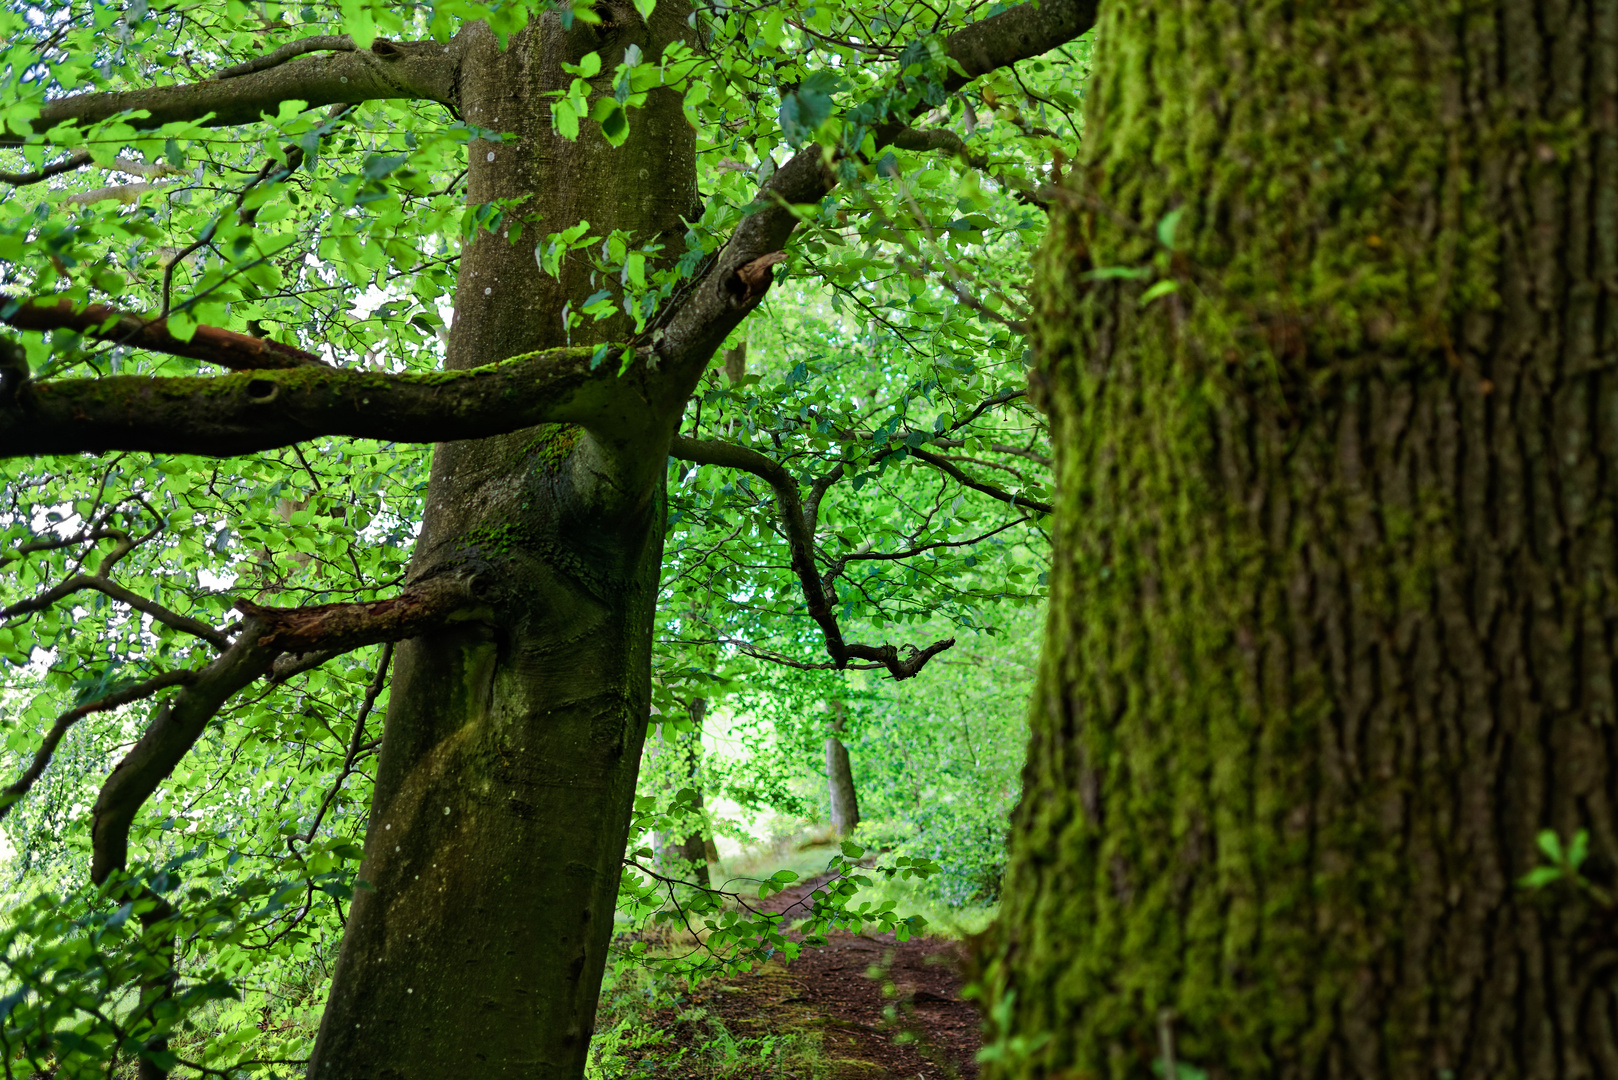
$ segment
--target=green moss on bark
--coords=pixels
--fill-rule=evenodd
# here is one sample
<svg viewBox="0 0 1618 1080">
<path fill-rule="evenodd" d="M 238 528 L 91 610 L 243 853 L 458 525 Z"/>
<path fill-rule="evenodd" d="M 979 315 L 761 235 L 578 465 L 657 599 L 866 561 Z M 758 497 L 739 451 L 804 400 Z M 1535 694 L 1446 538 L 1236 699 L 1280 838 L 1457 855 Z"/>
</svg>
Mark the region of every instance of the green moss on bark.
<svg viewBox="0 0 1618 1080">
<path fill-rule="evenodd" d="M 991 1078 L 1152 1076 L 1166 1025 L 1180 1057 L 1218 1077 L 1584 1076 L 1615 1062 L 1610 995 L 1573 974 L 1579 921 L 1525 906 L 1513 882 L 1533 864 L 1536 830 L 1583 828 L 1618 843 L 1608 785 L 1612 753 L 1591 744 L 1591 717 L 1613 717 L 1608 673 L 1618 607 L 1611 520 L 1618 435 L 1601 442 L 1618 389 L 1601 371 L 1618 338 L 1606 309 L 1566 321 L 1615 267 L 1606 127 L 1615 50 L 1581 10 L 1516 0 L 1500 3 L 1111 5 L 1102 24 L 1083 158 L 1067 181 L 1039 267 L 1037 337 L 1057 456 L 1058 494 L 1049 627 L 1001 921 L 985 953 Z M 1142 306 L 1146 283 L 1092 272 L 1149 265 L 1178 289 Z M 1181 212 L 1168 249 L 1159 223 Z"/>
</svg>

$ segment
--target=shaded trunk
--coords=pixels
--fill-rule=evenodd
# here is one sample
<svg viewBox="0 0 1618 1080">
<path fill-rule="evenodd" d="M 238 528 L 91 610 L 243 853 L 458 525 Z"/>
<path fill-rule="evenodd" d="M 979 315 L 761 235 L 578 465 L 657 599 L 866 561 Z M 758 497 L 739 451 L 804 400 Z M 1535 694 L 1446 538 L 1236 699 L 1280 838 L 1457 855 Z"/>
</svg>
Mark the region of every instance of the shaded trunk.
<svg viewBox="0 0 1618 1080">
<path fill-rule="evenodd" d="M 1040 268 L 1037 375 L 1057 441 L 1058 499 L 1049 625 L 1000 921 L 986 957 L 992 1077 L 1150 1077 L 1166 1052 L 1216 1078 L 1618 1077 L 1612 912 L 1566 881 L 1527 891 L 1517 881 L 1542 861 L 1536 834 L 1590 832 L 1588 872 L 1604 884 L 1618 852 L 1614 679 L 1618 674 L 1618 368 L 1618 7 L 1511 0 L 1470 4 L 1382 2 L 1348 5 L 1113 4 L 1103 20 L 1083 158 L 1066 182 Z M 1142 303 L 1146 282 L 1089 272 L 1132 266 L 1176 284 Z"/>
<path fill-rule="evenodd" d="M 700 823 L 680 841 L 667 836 L 657 845 L 660 860 L 672 873 L 683 875 L 690 872 L 692 879 L 705 888 L 711 886 L 710 864 L 717 862 L 717 851 L 704 822 L 704 795 L 701 779 L 702 723 L 706 713 L 707 700 L 699 697 L 692 700 L 689 710 L 695 729 L 677 734 L 660 733 L 659 738 L 668 744 L 664 747 L 675 755 L 677 763 L 675 767 L 679 785 L 694 793 L 689 805 Z"/>
<path fill-rule="evenodd" d="M 848 837 L 859 824 L 860 816 L 848 750 L 839 737 L 844 731 L 845 720 L 844 705 L 840 700 L 831 703 L 833 715 L 830 734 L 825 741 L 826 764 L 831 811 L 831 822 L 833 829 L 839 837 Z"/>
<path fill-rule="evenodd" d="M 406 642 L 399 648 L 361 874 L 309 1075 L 317 1080 L 470 1075 L 541 1080 L 580 1077 L 593 1025 L 649 705 L 651 628 L 664 528 L 663 474 L 672 419 L 641 411 L 629 393 L 622 417 L 595 430 L 550 426 L 486 440 L 437 446 L 412 574 L 456 563 L 484 571 L 490 615 L 484 624 Z M 586 219 L 597 236 L 621 227 L 643 242 L 677 228 L 696 203 L 692 136 L 675 93 L 654 90 L 647 108 L 634 112 L 628 145 L 614 150 L 592 128 L 571 144 L 552 133 L 548 93 L 571 81 L 559 66 L 599 48 L 607 81 L 625 46 L 635 42 L 649 59 L 685 30 L 683 6 L 658 4 L 650 31 L 627 5 L 597 5 L 605 24 L 562 31 L 556 13 L 546 14 L 502 51 L 487 30 L 471 43 L 459 85 L 460 112 L 472 124 L 517 135 L 515 142 L 470 144 L 469 202 L 522 197 L 520 241 L 483 232 L 462 251 L 448 367 L 465 368 L 565 342 L 561 311 L 592 291 L 585 259 L 568 261 L 560 282 L 540 274 L 533 249 L 547 234 Z M 623 339 L 628 329 L 619 319 L 576 328 L 573 341 Z"/>
</svg>

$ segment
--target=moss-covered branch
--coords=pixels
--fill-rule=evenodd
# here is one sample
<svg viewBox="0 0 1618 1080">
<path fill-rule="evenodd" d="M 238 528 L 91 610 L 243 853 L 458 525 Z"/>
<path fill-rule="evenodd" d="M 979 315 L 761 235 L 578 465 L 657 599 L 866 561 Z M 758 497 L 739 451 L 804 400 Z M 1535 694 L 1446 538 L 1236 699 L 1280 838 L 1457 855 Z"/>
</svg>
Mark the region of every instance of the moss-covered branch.
<svg viewBox="0 0 1618 1080">
<path fill-rule="evenodd" d="M 464 371 L 424 374 L 392 374 L 312 367 L 205 377 L 154 378 L 126 376 L 27 383 L 10 399 L 0 399 L 0 457 L 129 450 L 223 457 L 262 451 L 325 436 L 346 436 L 415 443 L 483 438 L 549 422 L 632 424 L 637 393 L 625 393 L 614 361 L 593 364 L 597 349 L 562 347 Z"/>
<path fill-rule="evenodd" d="M 40 134 L 67 122 L 70 131 L 132 111 L 144 111 L 149 115 L 129 118 L 129 123 L 143 130 L 170 123 L 205 120 L 211 127 L 255 123 L 263 113 L 277 114 L 283 101 L 302 100 L 310 107 L 384 99 L 417 99 L 452 104 L 460 53 L 457 43 L 403 43 L 378 40 L 367 50 L 307 56 L 257 72 L 196 83 L 124 91 L 78 94 L 49 101 L 31 123 L 32 131 Z M 20 144 L 27 132 L 10 125 L 0 132 L 0 145 Z"/>
</svg>

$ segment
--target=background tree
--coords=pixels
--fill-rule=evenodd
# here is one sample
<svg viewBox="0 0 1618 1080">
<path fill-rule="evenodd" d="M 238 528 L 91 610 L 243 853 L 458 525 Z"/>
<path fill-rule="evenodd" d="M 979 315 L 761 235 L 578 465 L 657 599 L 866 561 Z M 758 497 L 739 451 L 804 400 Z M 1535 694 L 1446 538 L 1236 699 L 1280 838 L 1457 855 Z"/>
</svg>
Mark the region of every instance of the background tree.
<svg viewBox="0 0 1618 1080">
<path fill-rule="evenodd" d="M 832 826 L 839 836 L 849 836 L 860 823 L 858 800 L 848 749 L 842 740 L 845 729 L 844 701 L 840 697 L 829 699 L 826 704 L 831 714 L 825 744 L 825 757 Z"/>
<path fill-rule="evenodd" d="M 1082 155 L 1066 178 L 1040 267 L 1036 332 L 1059 477 L 1051 613 L 1005 901 L 989 971 L 995 1077 L 1150 1076 L 1168 1055 L 1223 1077 L 1618 1077 L 1618 1005 L 1611 971 L 1611 865 L 1618 846 L 1612 749 L 1618 415 L 1612 118 L 1618 109 L 1613 13 L 1600 7 L 1503 0 L 1478 4 L 1229 5 L 1111 4 L 1104 9 Z"/>
<path fill-rule="evenodd" d="M 845 477 L 851 489 L 905 463 L 1018 510 L 1044 505 L 924 447 L 975 451 L 973 424 L 1014 397 L 973 381 L 961 342 L 1015 352 L 1015 303 L 968 289 L 975 245 L 1012 192 L 1037 199 L 1028 153 L 1006 167 L 970 150 L 968 82 L 1071 40 L 1092 17 L 1082 2 L 1019 7 L 976 22 L 974 8 L 835 13 L 810 7 L 702 15 L 679 5 L 484 6 L 450 1 L 436 6 L 9 8 L 4 140 L 18 149 L 4 180 L 38 199 L 8 198 L 0 243 L 8 290 L 0 318 L 25 333 L 0 363 L 0 454 L 43 460 L 7 466 L 15 572 L 30 587 L 3 613 L 10 656 L 50 669 L 11 741 L 32 762 L 7 795 L 21 799 L 87 717 L 85 771 L 119 758 L 92 801 L 87 868 L 99 889 L 13 924 L 30 946 L 9 961 L 23 987 L 7 1039 L 70 1070 L 137 1055 L 147 1075 L 175 1066 L 169 1033 L 264 948 L 296 951 L 333 915 L 344 933 L 310 1075 L 438 1075 L 472 1063 L 488 1075 L 577 1076 L 590 1033 L 649 705 L 669 458 L 752 475 L 768 489 L 797 594 L 771 590 L 776 611 L 803 605 L 834 668 L 857 662 L 907 678 L 948 643 L 912 653 L 844 638 L 862 602 L 833 595 L 848 560 L 818 549 L 816 509 Z M 782 267 L 819 276 L 858 303 L 906 307 L 941 331 L 924 351 L 939 399 L 924 427 L 901 414 L 809 409 L 721 442 L 688 410 L 705 368 Z M 990 146 L 1058 137 L 1007 108 Z M 958 529 L 881 552 L 901 562 L 968 540 Z M 144 947 L 86 977 L 63 956 L 121 957 L 138 936 Z M 901 275 L 887 293 L 855 287 L 886 263 Z M 142 993 L 127 1014 L 100 1008 L 134 983 Z M 116 710 L 162 695 L 149 721 Z M 1028 109 L 1072 104 L 1026 91 Z M 361 834 L 360 888 L 345 903 Z M 431 467 L 404 445 L 435 443 Z M 87 185 L 92 167 L 120 183 Z"/>
</svg>

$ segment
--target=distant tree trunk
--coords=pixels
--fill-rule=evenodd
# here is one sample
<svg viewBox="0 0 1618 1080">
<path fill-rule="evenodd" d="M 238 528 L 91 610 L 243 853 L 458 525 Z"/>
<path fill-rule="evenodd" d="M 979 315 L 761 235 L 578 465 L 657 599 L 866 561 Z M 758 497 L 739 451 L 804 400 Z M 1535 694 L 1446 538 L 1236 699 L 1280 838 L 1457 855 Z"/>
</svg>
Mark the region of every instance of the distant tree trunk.
<svg viewBox="0 0 1618 1080">
<path fill-rule="evenodd" d="M 831 809 L 831 822 L 834 830 L 840 838 L 849 836 L 859 824 L 860 816 L 848 750 L 840 738 L 845 726 L 844 703 L 838 699 L 830 703 L 832 711 L 831 732 L 825 743 L 826 763 Z"/>
<path fill-rule="evenodd" d="M 683 763 L 686 783 L 695 793 L 694 805 L 699 812 L 703 809 L 704 795 L 701 783 L 702 726 L 707 707 L 706 698 L 693 698 L 689 710 L 696 730 L 675 737 Z M 683 865 L 691 867 L 697 882 L 706 888 L 711 885 L 710 863 L 717 861 L 717 850 L 705 826 L 699 826 L 681 842 L 670 846 L 669 854 Z"/>
<path fill-rule="evenodd" d="M 487 621 L 407 641 L 399 645 L 362 868 L 309 1073 L 312 1080 L 454 1077 L 573 1080 L 583 1074 L 610 932 L 650 700 L 650 645 L 664 529 L 663 481 L 673 418 L 638 410 L 631 393 L 618 420 L 589 429 L 552 425 L 499 437 L 437 446 L 411 573 L 468 565 L 490 584 Z M 560 66 L 601 51 L 600 93 L 630 43 L 651 59 L 686 31 L 687 4 L 663 2 L 646 25 L 628 4 L 597 4 L 603 22 L 562 28 L 558 12 L 543 13 L 504 50 L 487 28 L 469 27 L 459 86 L 459 112 L 471 125 L 513 134 L 514 140 L 471 143 L 468 200 L 473 205 L 518 197 L 501 234 L 481 231 L 463 247 L 446 367 L 462 370 L 567 341 L 560 314 L 592 291 L 588 259 L 565 260 L 560 281 L 540 272 L 534 250 L 547 233 L 586 219 L 597 235 L 623 228 L 642 243 L 683 227 L 697 205 L 692 131 L 675 90 L 655 89 L 634 115 L 627 145 L 612 149 L 592 124 L 572 143 L 553 132 L 550 104 L 573 78 Z M 632 327 L 617 317 L 573 329 L 573 344 L 626 339 Z"/>
<path fill-rule="evenodd" d="M 1608 885 L 1618 846 L 1618 535 L 1618 7 L 1522 0 L 1458 4 L 1372 0 L 1353 4 L 1113 4 L 1104 8 L 1082 157 L 1055 198 L 1051 232 L 1038 271 L 1036 389 L 1052 418 L 1059 488 L 1048 632 L 1000 920 L 986 955 L 991 1078 L 1150 1078 L 1166 1046 L 1214 1079 L 1618 1078 L 1618 999 L 1612 911 L 1567 883 L 1529 892 L 1516 883 L 1542 860 L 1535 834 L 1590 832 L 1589 875 Z"/>
</svg>

